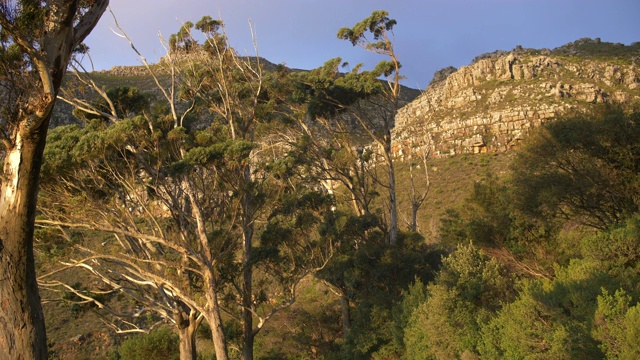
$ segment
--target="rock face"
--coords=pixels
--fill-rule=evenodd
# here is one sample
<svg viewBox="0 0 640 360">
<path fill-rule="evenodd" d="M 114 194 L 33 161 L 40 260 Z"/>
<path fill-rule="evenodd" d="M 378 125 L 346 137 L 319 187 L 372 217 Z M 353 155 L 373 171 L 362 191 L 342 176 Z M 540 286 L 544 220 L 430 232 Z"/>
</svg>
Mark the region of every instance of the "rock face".
<svg viewBox="0 0 640 360">
<path fill-rule="evenodd" d="M 620 102 L 627 103 L 640 100 L 640 57 L 628 54 L 640 54 L 638 42 L 626 48 L 623 56 L 607 56 L 600 53 L 596 56 L 574 55 L 580 49 L 593 49 L 612 45 L 598 40 L 583 39 L 553 51 L 545 50 L 526 50 L 519 47 L 510 52 L 500 51 L 476 58 L 472 64 L 451 72 L 451 67 L 444 72 L 437 73 L 440 79 L 432 83 L 423 94 L 398 111 L 394 133 L 397 154 L 401 155 L 421 147 L 430 146 L 433 154 L 440 156 L 461 153 L 498 152 L 505 151 L 517 145 L 530 130 L 568 110 L 605 102 Z M 443 80 L 442 74 L 449 73 Z"/>
</svg>

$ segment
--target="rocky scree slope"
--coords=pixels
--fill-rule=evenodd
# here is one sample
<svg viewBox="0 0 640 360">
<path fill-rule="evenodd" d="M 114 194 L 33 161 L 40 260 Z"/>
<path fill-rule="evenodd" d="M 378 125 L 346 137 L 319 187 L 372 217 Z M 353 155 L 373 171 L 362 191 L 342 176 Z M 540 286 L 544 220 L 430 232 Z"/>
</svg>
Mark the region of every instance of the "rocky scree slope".
<svg viewBox="0 0 640 360">
<path fill-rule="evenodd" d="M 518 145 L 531 129 L 555 118 L 560 114 L 571 109 L 583 108 L 595 103 L 615 102 L 622 103 L 640 102 L 640 42 L 629 45 L 606 43 L 596 39 L 582 39 L 552 50 L 536 50 L 517 47 L 510 52 L 500 51 L 479 56 L 470 65 L 457 69 L 449 67 L 437 72 L 432 83 L 421 95 L 398 112 L 394 131 L 395 153 L 401 157 L 411 151 L 430 147 L 433 155 L 440 156 L 464 153 L 503 152 Z"/>
</svg>

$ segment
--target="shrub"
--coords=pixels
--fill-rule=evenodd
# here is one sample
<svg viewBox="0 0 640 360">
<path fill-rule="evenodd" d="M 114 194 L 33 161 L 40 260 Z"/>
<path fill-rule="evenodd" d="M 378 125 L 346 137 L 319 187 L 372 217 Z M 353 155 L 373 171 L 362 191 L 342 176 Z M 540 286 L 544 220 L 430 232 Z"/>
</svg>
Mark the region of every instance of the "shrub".
<svg viewBox="0 0 640 360">
<path fill-rule="evenodd" d="M 172 332 L 169 328 L 163 328 L 151 332 L 145 335 L 138 335 L 130 338 L 122 343 L 119 350 L 121 360 L 145 360 L 156 359 L 179 360 L 179 340 L 177 335 Z"/>
</svg>

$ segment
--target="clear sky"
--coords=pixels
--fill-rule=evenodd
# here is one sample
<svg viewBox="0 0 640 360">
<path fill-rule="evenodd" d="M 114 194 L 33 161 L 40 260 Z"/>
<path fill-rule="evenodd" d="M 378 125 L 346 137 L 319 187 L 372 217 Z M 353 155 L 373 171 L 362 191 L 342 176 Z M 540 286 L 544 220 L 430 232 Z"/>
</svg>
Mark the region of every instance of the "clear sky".
<svg viewBox="0 0 640 360">
<path fill-rule="evenodd" d="M 348 41 L 336 39 L 338 28 L 352 26 L 375 10 L 386 10 L 398 23 L 394 29 L 397 53 L 403 66 L 404 84 L 416 88 L 425 88 L 436 70 L 449 66 L 461 67 L 468 64 L 476 55 L 497 50 L 510 50 L 519 45 L 528 48 L 554 48 L 583 37 L 600 38 L 604 41 L 628 44 L 640 41 L 640 0 L 177 0 L 111 0 L 111 8 L 120 24 L 149 61 L 155 62 L 165 53 L 158 39 L 159 33 L 167 38 L 186 21 L 196 22 L 204 15 L 223 20 L 232 46 L 242 54 L 254 55 L 249 20 L 253 25 L 257 40 L 259 55 L 275 63 L 284 63 L 291 68 L 310 69 L 321 66 L 328 59 L 339 57 L 351 64 L 363 62 L 369 68 L 382 59 L 352 46 Z M 108 10 L 87 40 L 96 70 L 107 69 L 115 65 L 140 65 L 139 61 L 127 42 L 113 34 L 109 28 L 115 23 Z"/>
</svg>

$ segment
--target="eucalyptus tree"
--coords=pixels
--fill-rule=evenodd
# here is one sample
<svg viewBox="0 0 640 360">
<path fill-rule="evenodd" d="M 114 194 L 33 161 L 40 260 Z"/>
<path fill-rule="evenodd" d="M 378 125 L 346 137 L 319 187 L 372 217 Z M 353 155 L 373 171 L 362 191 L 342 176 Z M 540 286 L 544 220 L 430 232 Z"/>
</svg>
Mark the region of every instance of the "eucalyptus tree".
<svg viewBox="0 0 640 360">
<path fill-rule="evenodd" d="M 337 34 L 338 38 L 349 41 L 355 46 L 359 46 L 370 52 L 382 55 L 389 58 L 378 63 L 373 73 L 376 77 L 383 76 L 388 78 L 388 86 L 380 87 L 380 97 L 370 97 L 367 102 L 355 102 L 352 107 L 354 118 L 360 123 L 375 144 L 379 146 L 382 151 L 382 159 L 387 168 L 387 178 L 383 186 L 388 189 L 389 239 L 389 244 L 395 244 L 398 236 L 398 217 L 395 170 L 393 160 L 393 152 L 391 131 L 395 124 L 395 116 L 400 106 L 400 81 L 403 77 L 399 74 L 401 66 L 394 48 L 393 28 L 398 22 L 388 17 L 388 11 L 374 11 L 369 17 L 357 23 L 351 28 L 341 28 Z"/>
<path fill-rule="evenodd" d="M 0 139 L 3 145 L 0 155 L 3 159 L 3 169 L 0 187 L 0 270 L 3 280 L 0 295 L 0 353 L 0 358 L 15 359 L 47 358 L 47 343 L 34 266 L 33 243 L 34 224 L 40 167 L 52 109 L 70 58 L 74 50 L 93 29 L 108 5 L 108 0 L 85 1 L 79 0 L 70 1 L 66 0 L 28 1 L 0 1 L 0 84 L 2 88 L 0 122 Z"/>
<path fill-rule="evenodd" d="M 372 182 L 388 190 L 386 233 L 390 244 L 396 243 L 398 232 L 398 218 L 395 175 L 391 134 L 396 112 L 400 105 L 400 65 L 393 47 L 392 30 L 397 21 L 388 18 L 388 12 L 375 10 L 370 16 L 350 28 L 341 28 L 338 33 L 338 38 L 348 40 L 354 45 L 362 46 L 366 50 L 388 57 L 370 71 L 362 71 L 363 64 L 359 64 L 346 73 L 340 73 L 341 66 L 346 67 L 348 63 L 343 63 L 341 57 L 328 60 L 322 67 L 305 74 L 296 74 L 299 83 L 293 94 L 293 100 L 306 104 L 307 113 L 328 137 L 328 149 L 322 157 L 321 172 L 347 187 L 352 197 L 354 208 L 359 215 L 371 213 L 370 204 L 376 193 L 370 185 Z M 378 174 L 376 164 L 382 162 L 386 167 L 385 175 Z M 388 84 L 384 84 L 379 77 L 388 77 Z M 348 161 L 357 166 L 344 166 Z M 314 128 L 306 128 L 305 132 L 311 132 Z M 367 38 L 370 32 L 372 39 Z"/>
<path fill-rule="evenodd" d="M 333 290 L 341 297 L 343 332 L 346 337 L 350 326 L 350 310 L 353 294 L 344 282 L 343 265 L 353 265 L 353 259 L 367 242 L 378 244 L 380 231 L 386 234 L 388 244 L 395 244 L 397 240 L 398 220 L 396 198 L 395 171 L 393 165 L 391 142 L 391 131 L 400 101 L 400 65 L 394 52 L 391 31 L 396 22 L 388 17 L 388 12 L 378 11 L 352 28 L 339 29 L 338 38 L 350 40 L 354 45 L 361 45 L 366 49 L 389 57 L 391 61 L 382 61 L 372 71 L 362 71 L 362 63 L 343 74 L 340 68 L 349 65 L 340 58 L 329 59 L 323 66 L 308 72 L 293 72 L 287 80 L 289 101 L 297 106 L 294 111 L 299 134 L 291 143 L 303 154 L 314 177 L 337 201 L 333 216 L 341 225 L 326 234 L 335 238 L 345 264 L 338 259 L 329 265 L 337 273 L 330 275 L 324 270 L 323 278 L 328 280 Z M 378 211 L 379 187 L 387 188 L 389 195 L 385 211 Z M 367 40 L 366 32 L 372 32 L 374 43 Z M 392 77 L 386 86 L 379 77 Z M 380 174 L 380 168 L 384 168 L 384 174 Z"/>
<path fill-rule="evenodd" d="M 82 266 L 94 261 L 116 263 L 121 285 L 129 281 L 149 281 L 204 317 L 210 326 L 218 360 L 228 358 L 231 339 L 223 330 L 223 323 L 239 323 L 243 329 L 241 338 L 243 358 L 252 359 L 254 338 L 275 314 L 295 301 L 297 288 L 301 279 L 326 263 L 332 245 L 324 242 L 317 232 L 331 203 L 307 182 L 301 163 L 291 151 L 272 142 L 273 132 L 280 128 L 280 103 L 269 94 L 269 76 L 264 75 L 260 58 L 241 58 L 228 44 L 220 22 L 205 18 L 195 26 L 206 34 L 206 45 L 193 51 L 202 51 L 197 61 L 169 48 L 163 70 L 147 65 L 158 86 L 166 105 L 153 104 L 150 114 L 121 119 L 110 125 L 95 120 L 78 135 L 78 141 L 61 141 L 62 149 L 52 148 L 50 165 L 61 164 L 60 170 L 45 169 L 48 174 L 56 174 L 56 180 L 47 184 L 43 225 L 110 234 L 110 238 L 100 247 L 83 247 L 91 253 L 73 265 Z M 172 83 L 165 88 L 156 74 L 159 70 L 171 75 Z"/>
</svg>

